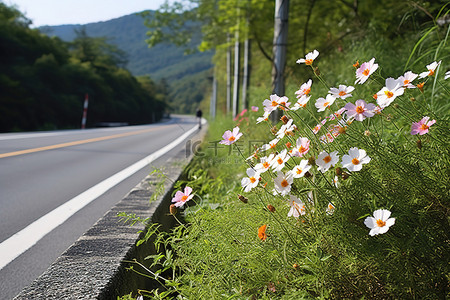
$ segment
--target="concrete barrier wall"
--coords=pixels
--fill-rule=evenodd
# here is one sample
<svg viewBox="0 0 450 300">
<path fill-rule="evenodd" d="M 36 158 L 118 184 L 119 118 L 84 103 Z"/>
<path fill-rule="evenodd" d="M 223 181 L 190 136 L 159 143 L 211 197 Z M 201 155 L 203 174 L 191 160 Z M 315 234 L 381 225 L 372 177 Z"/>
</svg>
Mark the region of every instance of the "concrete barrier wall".
<svg viewBox="0 0 450 300">
<path fill-rule="evenodd" d="M 119 222 L 118 212 L 133 213 L 142 218 L 150 218 L 152 223 L 156 222 L 161 224 L 161 230 L 168 230 L 175 225 L 175 219 L 169 215 L 169 208 L 173 183 L 182 175 L 183 171 L 194 155 L 186 156 L 186 150 L 182 147 L 178 154 L 170 159 L 161 170 L 170 180 L 166 180 L 163 193 L 157 197 L 157 200 L 149 204 L 150 197 L 157 191 L 157 183 L 162 180 L 155 174 L 148 176 L 142 181 L 126 196 L 68 249 L 39 277 L 29 286 L 13 299 L 115 299 L 138 289 L 150 289 L 153 282 L 126 269 L 130 265 L 122 261 L 136 259 L 141 262 L 151 252 L 151 243 L 138 247 L 134 246 L 139 237 L 138 231 L 145 231 L 145 227 L 138 223 L 133 226 Z M 203 137 L 205 128 L 192 139 L 199 140 Z"/>
</svg>

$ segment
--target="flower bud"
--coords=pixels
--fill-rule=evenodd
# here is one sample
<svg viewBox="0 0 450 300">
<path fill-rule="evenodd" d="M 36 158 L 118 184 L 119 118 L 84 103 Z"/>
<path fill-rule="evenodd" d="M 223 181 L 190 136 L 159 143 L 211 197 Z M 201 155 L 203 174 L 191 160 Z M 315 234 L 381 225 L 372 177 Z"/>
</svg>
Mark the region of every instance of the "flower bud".
<svg viewBox="0 0 450 300">
<path fill-rule="evenodd" d="M 314 70 L 314 72 L 316 76 L 320 76 L 320 71 L 318 67 L 315 67 Z"/>
<path fill-rule="evenodd" d="M 275 213 L 275 207 L 273 205 L 269 204 L 268 203 L 267 207 L 269 211 L 273 213 L 274 211 Z"/>
<path fill-rule="evenodd" d="M 238 194 L 237 195 L 240 201 L 242 201 L 244 203 L 248 203 L 248 198 L 245 197 L 245 196 Z"/>
<path fill-rule="evenodd" d="M 277 127 L 275 126 L 274 125 L 271 129 L 272 134 L 276 135 L 278 131 Z"/>
<path fill-rule="evenodd" d="M 422 148 L 422 144 L 421 140 L 417 140 L 417 143 L 416 141 L 418 149 L 421 149 Z"/>
<path fill-rule="evenodd" d="M 353 63 L 353 67 L 358 68 L 359 68 L 360 64 L 359 66 L 359 61 L 355 61 L 357 62 L 354 64 Z"/>
<path fill-rule="evenodd" d="M 350 176 L 351 175 L 345 172 L 343 172 L 342 175 L 342 179 L 345 180 L 349 178 Z"/>
<path fill-rule="evenodd" d="M 368 130 L 365 130 L 364 133 L 365 136 L 370 136 L 371 134 L 372 133 Z"/>
<path fill-rule="evenodd" d="M 315 157 L 309 157 L 308 159 L 308 163 L 312 166 L 316 165 L 315 161 Z"/>
<path fill-rule="evenodd" d="M 415 97 L 411 97 L 410 100 L 410 101 L 415 102 L 416 101 Z"/>
<path fill-rule="evenodd" d="M 299 270 L 299 265 L 295 263 L 293 264 L 293 268 L 297 270 L 298 268 Z"/>
<path fill-rule="evenodd" d="M 169 208 L 170 214 L 175 215 L 177 214 L 177 206 L 176 208 L 175 204 L 171 204 Z"/>
<path fill-rule="evenodd" d="M 292 144 L 289 142 L 288 142 L 285 144 L 288 149 L 292 147 Z"/>
<path fill-rule="evenodd" d="M 312 177 L 312 175 L 308 170 L 304 175 L 304 177 L 308 178 Z"/>
<path fill-rule="evenodd" d="M 341 175 L 342 173 L 342 169 L 339 167 L 337 167 L 336 170 L 336 175 Z"/>
<path fill-rule="evenodd" d="M 284 115 L 279 119 L 285 124 L 287 124 L 289 120 L 289 118 L 285 115 Z"/>
</svg>

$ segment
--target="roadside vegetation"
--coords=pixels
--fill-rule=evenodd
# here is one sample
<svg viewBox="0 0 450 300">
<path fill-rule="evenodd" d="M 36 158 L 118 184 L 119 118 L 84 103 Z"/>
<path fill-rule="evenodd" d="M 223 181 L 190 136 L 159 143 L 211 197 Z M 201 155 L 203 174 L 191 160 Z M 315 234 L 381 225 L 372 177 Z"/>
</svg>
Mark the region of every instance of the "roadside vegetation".
<svg viewBox="0 0 450 300">
<path fill-rule="evenodd" d="M 450 177 L 448 132 L 449 128 L 450 67 L 449 25 L 440 26 L 435 22 L 408 34 L 388 37 L 384 32 L 367 30 L 367 34 L 359 39 L 341 40 L 340 47 L 334 51 L 311 50 L 298 55 L 290 71 L 285 95 L 273 95 L 262 80 L 250 86 L 248 107 L 233 119 L 226 115 L 217 116 L 210 124 L 207 137 L 186 171 L 187 179 L 176 183 L 170 212 L 181 224 L 168 233 L 155 231 L 157 253 L 136 264 L 146 265 L 148 278 L 160 283 L 160 287 L 151 291 L 137 290 L 121 299 L 359 299 L 368 298 L 391 299 L 444 299 L 449 297 L 449 181 Z M 448 6 L 435 11 L 434 21 L 448 14 Z M 282 118 L 273 123 L 269 117 L 280 111 Z"/>
</svg>

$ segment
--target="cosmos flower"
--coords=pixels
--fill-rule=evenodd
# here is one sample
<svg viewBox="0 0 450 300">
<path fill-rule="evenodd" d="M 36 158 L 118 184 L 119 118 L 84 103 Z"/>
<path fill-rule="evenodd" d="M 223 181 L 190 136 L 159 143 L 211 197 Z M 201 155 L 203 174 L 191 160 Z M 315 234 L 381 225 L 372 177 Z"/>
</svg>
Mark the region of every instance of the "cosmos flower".
<svg viewBox="0 0 450 300">
<path fill-rule="evenodd" d="M 263 102 L 264 107 L 264 111 L 269 113 L 277 109 L 280 103 L 279 102 L 280 97 L 278 96 L 279 95 L 274 94 L 270 95 L 269 99 L 265 99 Z"/>
<path fill-rule="evenodd" d="M 403 95 L 404 91 L 403 84 L 404 83 L 400 81 L 393 78 L 387 78 L 385 83 L 386 83 L 385 87 L 382 88 L 377 94 L 377 103 L 380 107 L 384 108 L 388 106 L 393 102 L 396 97 Z"/>
<path fill-rule="evenodd" d="M 326 211 L 327 214 L 331 215 L 333 214 L 335 210 L 335 206 L 330 202 L 327 206 Z"/>
<path fill-rule="evenodd" d="M 265 111 L 262 117 L 258 117 L 256 121 L 257 124 L 264 121 L 268 121 L 268 118 L 271 112 Z"/>
<path fill-rule="evenodd" d="M 354 82 L 357 83 L 362 84 L 368 79 L 371 74 L 377 70 L 378 66 L 378 64 L 375 64 L 375 58 L 373 58 L 368 62 L 366 62 L 361 65 L 356 71 L 356 76 L 357 80 Z"/>
<path fill-rule="evenodd" d="M 339 159 L 338 155 L 338 151 L 334 151 L 329 154 L 325 151 L 322 151 L 318 156 L 316 160 L 316 165 L 318 166 L 318 170 L 319 170 L 323 173 L 327 171 L 330 167 L 335 165 L 338 163 Z"/>
<path fill-rule="evenodd" d="M 283 167 L 284 167 L 287 160 L 289 160 L 290 156 L 288 154 L 286 148 L 279 153 L 279 154 L 274 157 L 271 163 L 271 168 L 275 171 L 281 171 Z"/>
<path fill-rule="evenodd" d="M 245 192 L 249 192 L 250 191 L 257 186 L 261 177 L 260 176 L 259 172 L 258 172 L 252 168 L 248 168 L 246 172 L 248 176 L 248 177 L 243 178 L 241 181 L 241 185 L 244 189 Z"/>
<path fill-rule="evenodd" d="M 430 118 L 428 116 L 424 116 L 419 122 L 414 122 L 412 123 L 411 132 L 412 135 L 416 135 L 417 134 L 422 135 L 428 133 L 429 127 L 437 122 L 434 120 L 429 121 Z"/>
<path fill-rule="evenodd" d="M 172 202 L 175 202 L 175 206 L 178 207 L 183 207 L 183 206 L 185 203 L 193 198 L 194 194 L 191 194 L 192 190 L 193 189 L 187 186 L 186 186 L 184 190 L 184 192 L 180 191 L 177 191 L 173 199 L 172 198 Z"/>
<path fill-rule="evenodd" d="M 294 156 L 302 157 L 304 155 L 310 150 L 310 141 L 308 138 L 304 137 L 299 137 L 296 141 L 296 147 L 293 149 L 292 154 Z"/>
<path fill-rule="evenodd" d="M 438 62 L 434 61 L 434 62 L 426 66 L 426 67 L 428 71 L 424 72 L 423 72 L 418 75 L 421 79 L 426 77 L 429 76 L 433 76 L 435 74 L 436 70 L 439 66 L 441 63 L 441 61 Z"/>
<path fill-rule="evenodd" d="M 275 189 L 273 191 L 274 195 L 278 195 L 284 196 L 288 194 L 290 192 L 292 183 L 293 183 L 293 178 L 291 174 L 289 173 L 285 174 L 282 172 L 277 172 L 277 176 L 274 180 L 275 185 Z"/>
<path fill-rule="evenodd" d="M 324 111 L 327 107 L 329 107 L 333 104 L 336 99 L 333 95 L 329 94 L 326 97 L 326 98 L 321 97 L 317 99 L 315 105 L 318 110 L 318 112 Z"/>
<path fill-rule="evenodd" d="M 404 75 L 401 76 L 396 80 L 402 83 L 404 88 L 415 88 L 417 87 L 410 83 L 418 77 L 418 74 L 416 74 L 410 71 L 409 71 L 404 74 Z"/>
<path fill-rule="evenodd" d="M 266 231 L 267 225 L 265 224 L 263 225 L 262 226 L 258 228 L 258 237 L 263 241 L 265 241 L 267 237 Z"/>
<path fill-rule="evenodd" d="M 304 63 L 307 65 L 312 65 L 314 60 L 318 57 L 319 53 L 317 50 L 314 50 L 314 51 L 307 54 L 306 54 L 305 58 L 303 58 L 299 59 L 295 62 L 299 64 Z"/>
<path fill-rule="evenodd" d="M 290 204 L 290 209 L 288 213 L 288 217 L 292 217 L 299 218 L 300 215 L 305 215 L 306 213 L 305 209 L 305 205 L 301 200 L 296 197 L 291 195 L 290 197 L 289 206 Z"/>
<path fill-rule="evenodd" d="M 261 158 L 259 163 L 255 165 L 255 170 L 260 173 L 263 173 L 269 169 L 272 161 L 275 156 L 276 155 L 272 153 L 267 157 L 263 157 Z"/>
<path fill-rule="evenodd" d="M 295 111 L 296 110 L 306 107 L 306 105 L 311 97 L 312 96 L 303 95 L 303 96 L 299 98 L 297 102 L 291 107 L 291 110 Z"/>
<path fill-rule="evenodd" d="M 259 108 L 260 107 L 254 106 L 252 106 L 251 109 L 253 112 L 258 112 Z"/>
<path fill-rule="evenodd" d="M 312 80 L 310 78 L 306 83 L 302 84 L 300 88 L 295 93 L 295 94 L 297 98 L 302 98 L 300 97 L 306 96 L 310 93 L 312 84 Z"/>
<path fill-rule="evenodd" d="M 289 171 L 292 177 L 295 178 L 300 178 L 304 176 L 306 172 L 310 171 L 311 165 L 308 164 L 308 160 L 302 160 L 299 165 L 297 165 L 290 171 Z"/>
<path fill-rule="evenodd" d="M 230 145 L 236 142 L 243 134 L 239 132 L 239 127 L 235 127 L 232 132 L 229 130 L 228 130 L 222 135 L 223 140 L 219 142 L 221 143 L 219 144 Z"/>
<path fill-rule="evenodd" d="M 267 144 L 265 144 L 260 148 L 265 151 L 272 149 L 276 149 L 275 148 L 277 145 L 279 141 L 279 140 L 280 139 L 276 138 L 272 140 Z"/>
<path fill-rule="evenodd" d="M 293 135 L 294 130 L 298 129 L 297 128 L 295 124 L 293 124 L 293 119 L 289 119 L 289 121 L 285 124 L 283 124 L 277 133 L 277 137 L 278 139 L 282 139 L 285 135 Z"/>
<path fill-rule="evenodd" d="M 355 104 L 351 103 L 347 103 L 344 107 L 346 109 L 346 113 L 349 118 L 353 118 L 358 121 L 363 121 L 365 118 L 374 116 L 374 112 L 373 112 L 376 107 L 374 104 L 370 103 L 367 104 L 365 101 L 360 99 L 355 102 Z"/>
<path fill-rule="evenodd" d="M 334 87 L 330 89 L 329 93 L 335 97 L 336 98 L 346 99 L 347 98 L 352 96 L 351 93 L 355 88 L 352 86 L 339 85 L 338 89 Z"/>
<path fill-rule="evenodd" d="M 395 218 L 389 218 L 391 214 L 392 213 L 388 210 L 384 209 L 377 209 L 379 210 L 374 211 L 373 216 L 374 217 L 370 216 L 364 220 L 364 224 L 370 229 L 369 235 L 373 236 L 376 235 L 386 233 L 389 229 L 389 227 L 395 224 Z"/>
<path fill-rule="evenodd" d="M 347 154 L 342 157 L 342 166 L 346 168 L 350 171 L 359 171 L 362 169 L 362 165 L 370 162 L 371 158 L 367 156 L 366 151 L 362 149 L 358 149 L 357 147 L 351 147 L 347 156 Z"/>
</svg>

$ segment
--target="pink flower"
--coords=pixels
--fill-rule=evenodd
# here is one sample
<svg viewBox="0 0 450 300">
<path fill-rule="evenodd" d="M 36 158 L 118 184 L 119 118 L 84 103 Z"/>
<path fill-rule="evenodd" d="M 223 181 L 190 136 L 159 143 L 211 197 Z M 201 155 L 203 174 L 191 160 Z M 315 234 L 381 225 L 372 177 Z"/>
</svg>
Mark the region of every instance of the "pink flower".
<svg viewBox="0 0 450 300">
<path fill-rule="evenodd" d="M 175 202 L 175 206 L 177 207 L 181 207 L 188 201 L 193 198 L 193 196 L 195 195 L 191 194 L 192 190 L 193 189 L 187 186 L 186 186 L 184 190 L 184 193 L 180 191 L 177 191 L 174 198 L 173 197 L 172 202 Z"/>
<path fill-rule="evenodd" d="M 374 63 L 375 59 L 376 58 L 372 58 L 369 62 L 366 62 L 361 65 L 356 71 L 356 75 L 357 79 L 355 82 L 356 83 L 362 84 L 368 79 L 371 74 L 377 70 L 378 66 L 379 65 Z"/>
<path fill-rule="evenodd" d="M 228 130 L 224 133 L 222 137 L 223 139 L 224 140 L 220 141 L 220 144 L 230 145 L 236 142 L 243 134 L 239 132 L 239 127 L 235 127 L 232 132 L 229 130 Z"/>
<path fill-rule="evenodd" d="M 270 95 L 269 99 L 265 99 L 263 102 L 264 107 L 264 111 L 269 113 L 277 109 L 279 105 L 279 101 L 280 97 L 278 95 L 274 94 L 272 95 Z"/>
<path fill-rule="evenodd" d="M 334 88 L 334 87 L 330 89 L 329 93 L 335 97 L 336 98 L 346 99 L 347 98 L 353 96 L 350 94 L 355 88 L 352 86 L 339 85 L 339 87 L 338 88 Z"/>
<path fill-rule="evenodd" d="M 307 65 L 312 65 L 314 60 L 318 57 L 319 53 L 317 50 L 314 50 L 314 51 L 307 54 L 306 54 L 305 58 L 303 58 L 299 59 L 295 62 L 299 64 L 304 63 Z"/>
<path fill-rule="evenodd" d="M 429 127 L 435 123 L 436 123 L 436 120 L 433 120 L 429 121 L 430 118 L 428 116 L 424 116 L 419 122 L 414 122 L 412 123 L 411 132 L 412 135 L 416 135 L 417 134 L 422 135 L 428 133 L 428 131 Z"/>
<path fill-rule="evenodd" d="M 374 116 L 374 112 L 373 111 L 376 107 L 374 104 L 370 103 L 367 104 L 365 101 L 360 99 L 355 102 L 355 104 L 351 103 L 347 103 L 344 107 L 346 109 L 346 113 L 349 118 L 354 118 L 358 121 L 363 121 L 365 118 Z"/>
<path fill-rule="evenodd" d="M 257 112 L 259 109 L 260 108 L 256 106 L 252 106 L 251 109 L 253 112 Z"/>
<path fill-rule="evenodd" d="M 308 138 L 304 137 L 299 137 L 296 141 L 296 146 L 294 150 L 293 151 L 293 156 L 297 156 L 301 157 L 307 153 L 310 149 L 310 141 Z"/>
</svg>

